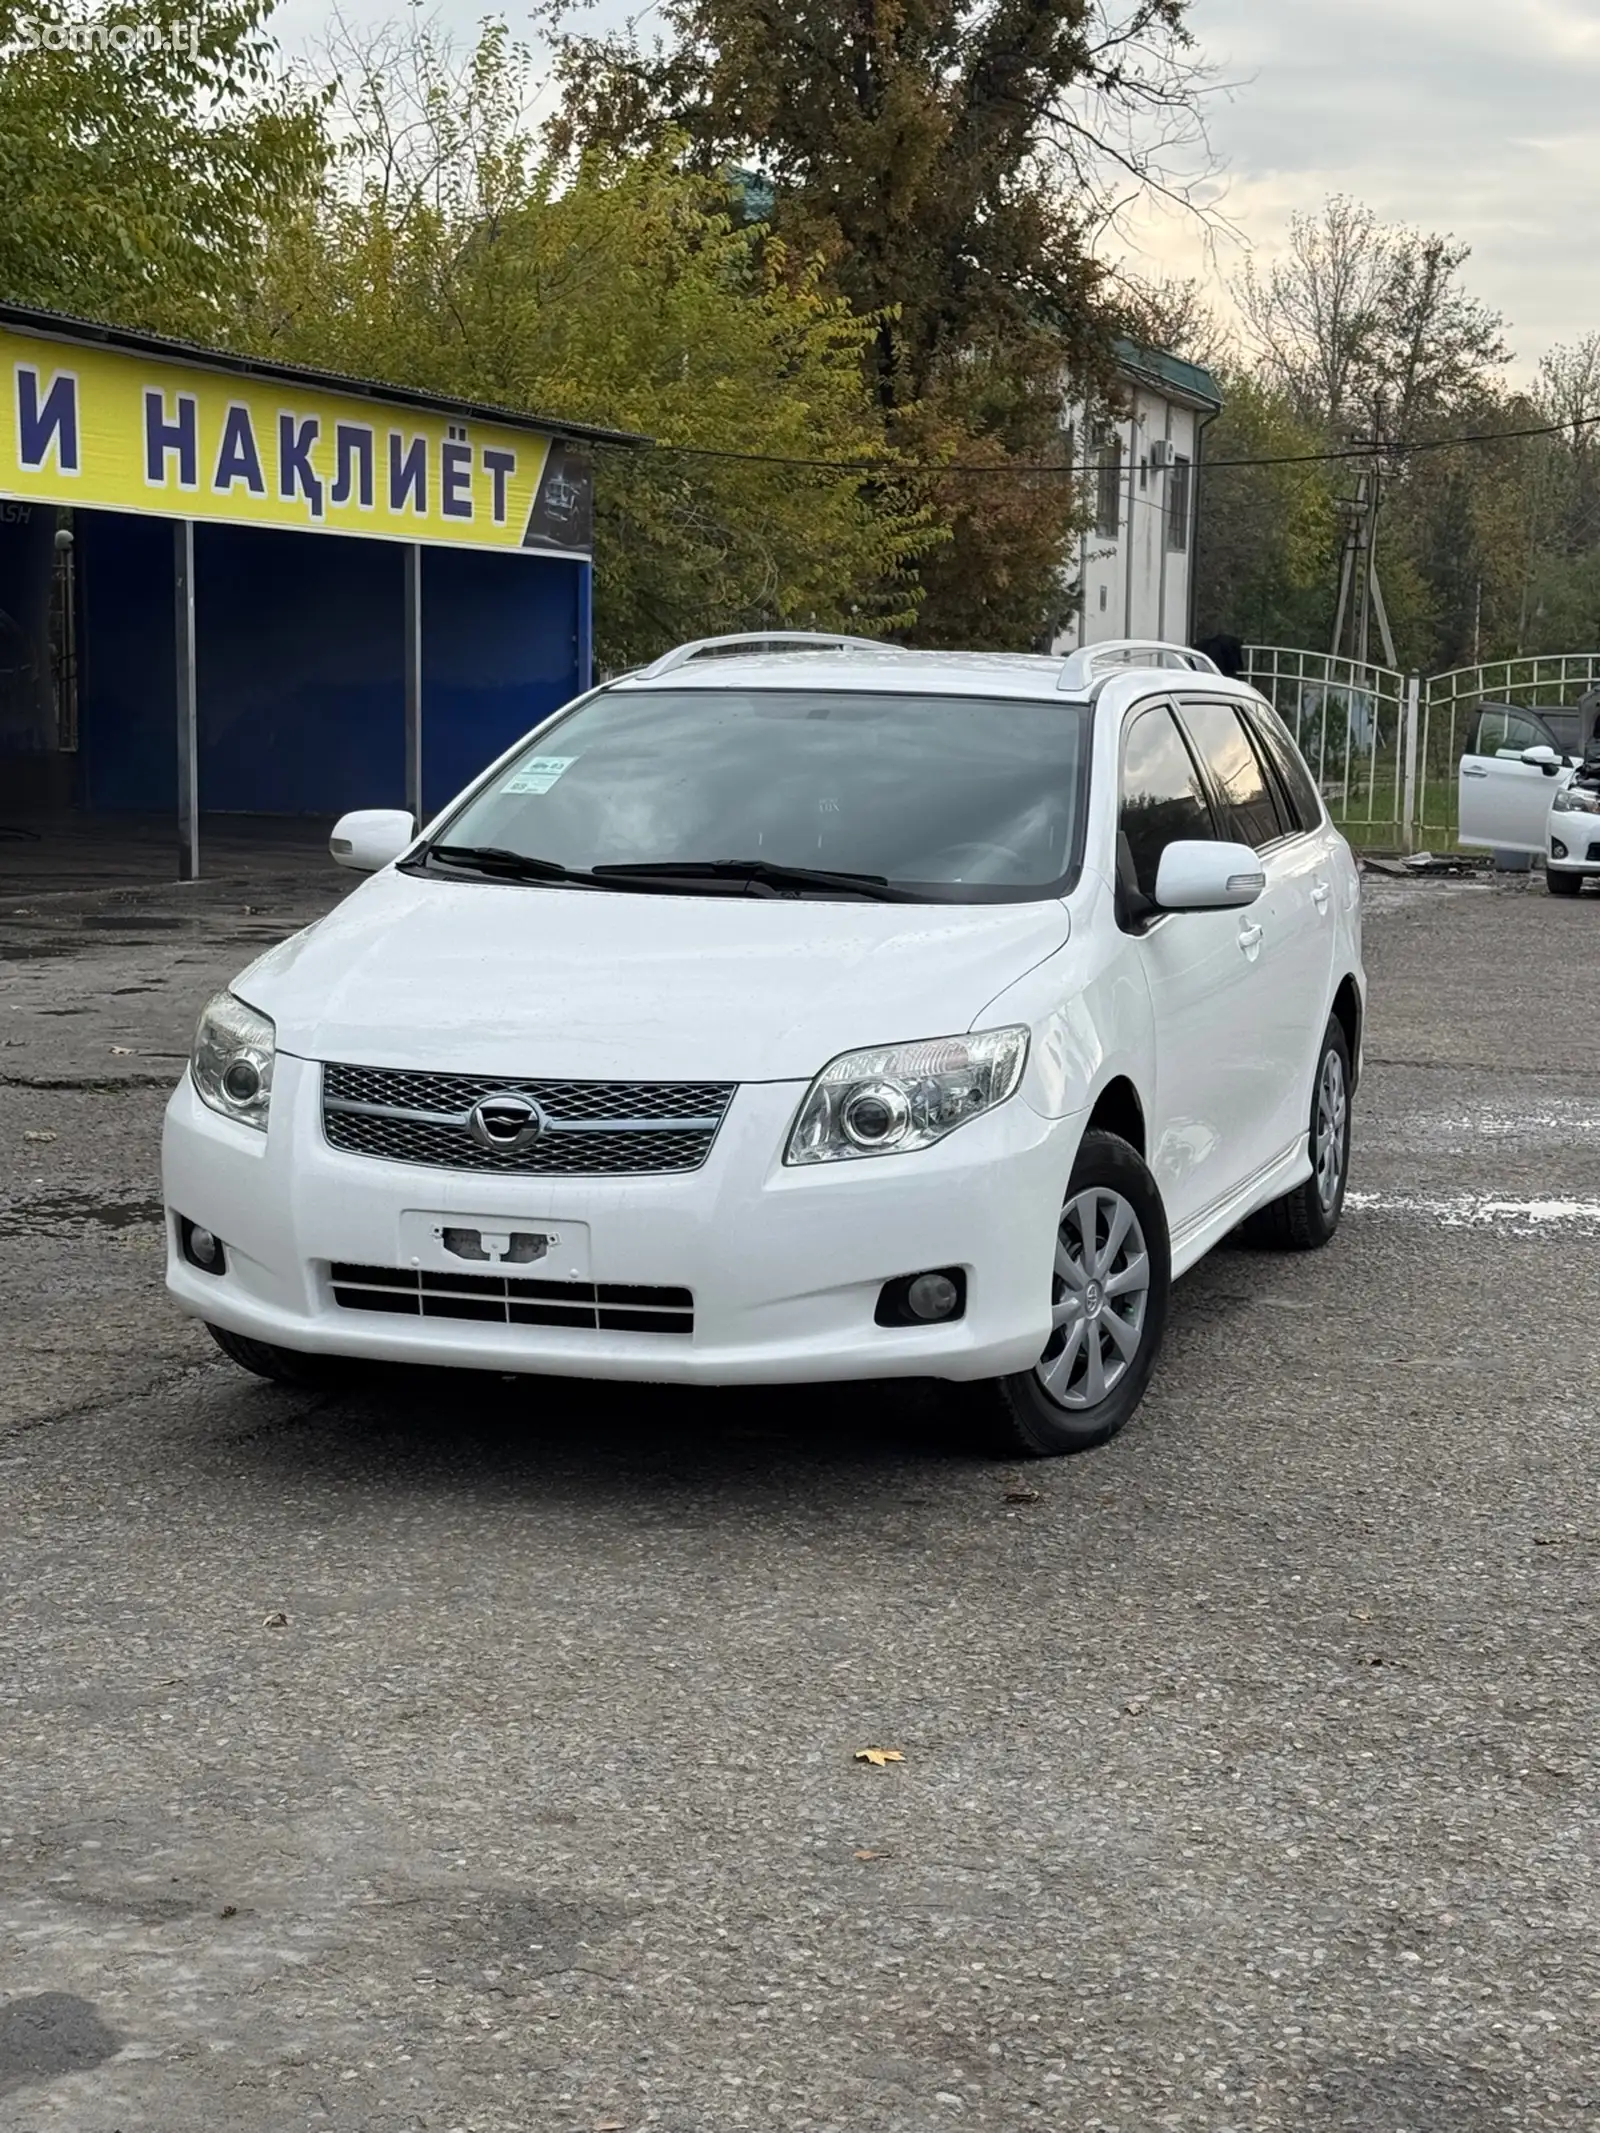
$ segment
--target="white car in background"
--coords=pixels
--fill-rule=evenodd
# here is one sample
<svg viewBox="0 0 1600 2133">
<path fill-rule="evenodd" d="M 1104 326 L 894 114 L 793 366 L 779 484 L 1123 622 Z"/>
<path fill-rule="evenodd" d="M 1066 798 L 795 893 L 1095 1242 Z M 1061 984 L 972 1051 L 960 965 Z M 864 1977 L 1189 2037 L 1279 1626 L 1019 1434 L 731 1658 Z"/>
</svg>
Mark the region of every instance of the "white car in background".
<svg viewBox="0 0 1600 2133">
<path fill-rule="evenodd" d="M 1578 896 L 1586 877 L 1600 878 L 1600 780 L 1582 767 L 1600 739 L 1600 715 L 1592 711 L 1534 711 L 1485 704 L 1476 714 L 1458 770 L 1459 843 L 1543 858 L 1548 890 L 1558 896 Z"/>
<path fill-rule="evenodd" d="M 996 1449 L 1045 1456 L 1104 1442 L 1133 1414 L 1157 1360 L 1172 1281 L 1245 1219 L 1286 1249 L 1325 1245 L 1341 1219 L 1364 1007 L 1358 871 L 1285 727 L 1260 695 L 1179 646 L 1111 644 L 1060 658 L 904 651 L 866 641 L 782 636 L 690 644 L 577 700 L 494 764 L 419 837 L 409 816 L 365 812 L 335 829 L 334 856 L 373 875 L 330 915 L 260 958 L 206 1007 L 163 1139 L 171 1293 L 245 1369 L 300 1383 L 349 1358 L 588 1378 L 720 1385 L 919 1376 L 968 1384 Z"/>
</svg>

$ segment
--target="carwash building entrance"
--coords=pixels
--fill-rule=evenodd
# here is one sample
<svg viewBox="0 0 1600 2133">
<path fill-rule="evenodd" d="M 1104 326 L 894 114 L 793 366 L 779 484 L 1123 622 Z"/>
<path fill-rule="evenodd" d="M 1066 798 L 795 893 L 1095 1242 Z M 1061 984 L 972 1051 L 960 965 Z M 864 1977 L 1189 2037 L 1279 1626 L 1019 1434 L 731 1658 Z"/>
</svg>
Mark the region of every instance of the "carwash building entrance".
<svg viewBox="0 0 1600 2133">
<path fill-rule="evenodd" d="M 407 806 L 420 821 L 520 734 L 588 684 L 592 667 L 592 445 L 638 439 L 0 306 L 0 822 L 175 812 L 180 877 L 200 873 L 202 814 L 329 815 L 361 805 Z"/>
</svg>

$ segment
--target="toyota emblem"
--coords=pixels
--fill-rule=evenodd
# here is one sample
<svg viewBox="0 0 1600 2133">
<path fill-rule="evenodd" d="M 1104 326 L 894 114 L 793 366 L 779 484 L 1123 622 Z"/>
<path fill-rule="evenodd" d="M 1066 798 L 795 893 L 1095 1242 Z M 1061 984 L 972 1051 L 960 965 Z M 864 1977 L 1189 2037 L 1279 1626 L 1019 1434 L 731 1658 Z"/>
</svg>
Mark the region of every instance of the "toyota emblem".
<svg viewBox="0 0 1600 2133">
<path fill-rule="evenodd" d="M 468 1132 L 479 1145 L 493 1152 L 504 1154 L 519 1153 L 533 1145 L 544 1131 L 545 1118 L 538 1104 L 529 1097 L 514 1092 L 483 1097 L 473 1106 L 468 1117 Z"/>
</svg>

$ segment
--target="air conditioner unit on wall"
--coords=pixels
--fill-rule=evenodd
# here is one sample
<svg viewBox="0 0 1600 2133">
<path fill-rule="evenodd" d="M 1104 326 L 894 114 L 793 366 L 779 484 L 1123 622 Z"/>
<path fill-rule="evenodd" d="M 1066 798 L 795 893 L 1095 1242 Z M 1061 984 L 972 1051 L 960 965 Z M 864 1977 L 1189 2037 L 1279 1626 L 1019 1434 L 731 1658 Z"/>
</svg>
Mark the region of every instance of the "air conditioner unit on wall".
<svg viewBox="0 0 1600 2133">
<path fill-rule="evenodd" d="M 1172 443 L 1165 439 L 1153 440 L 1149 448 L 1149 463 L 1152 468 L 1167 468 L 1173 463 L 1174 451 Z"/>
</svg>

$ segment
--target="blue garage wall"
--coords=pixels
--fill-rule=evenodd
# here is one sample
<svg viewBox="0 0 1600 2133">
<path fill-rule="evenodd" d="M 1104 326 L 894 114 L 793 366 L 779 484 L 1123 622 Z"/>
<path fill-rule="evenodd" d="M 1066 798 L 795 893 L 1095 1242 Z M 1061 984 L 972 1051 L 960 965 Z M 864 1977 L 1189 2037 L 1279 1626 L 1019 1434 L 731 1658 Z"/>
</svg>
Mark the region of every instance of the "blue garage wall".
<svg viewBox="0 0 1600 2133">
<path fill-rule="evenodd" d="M 203 811 L 335 814 L 356 806 L 404 806 L 403 549 L 396 544 L 247 527 L 203 525 L 196 528 L 197 638 L 201 804 Z"/>
<path fill-rule="evenodd" d="M 570 699 L 580 688 L 581 597 L 588 565 L 560 558 L 431 548 L 423 556 L 423 778 L 425 811 L 436 811 L 519 736 Z"/>
<path fill-rule="evenodd" d="M 173 524 L 159 519 L 96 511 L 74 514 L 78 578 L 80 756 L 83 805 L 92 810 L 174 811 L 177 791 Z"/>
<path fill-rule="evenodd" d="M 334 814 L 355 806 L 404 806 L 403 546 L 393 543 L 204 524 L 195 528 L 201 808 L 205 811 Z M 428 548 L 423 555 L 423 736 L 425 805 L 434 811 L 517 737 L 575 695 L 586 676 L 586 564 L 551 557 Z M 167 811 L 176 807 L 174 523 L 97 511 L 78 515 L 81 592 L 80 722 L 85 805 L 93 809 Z"/>
</svg>

